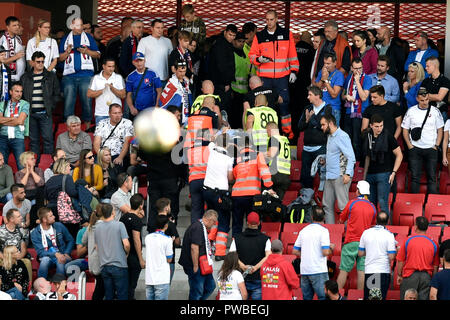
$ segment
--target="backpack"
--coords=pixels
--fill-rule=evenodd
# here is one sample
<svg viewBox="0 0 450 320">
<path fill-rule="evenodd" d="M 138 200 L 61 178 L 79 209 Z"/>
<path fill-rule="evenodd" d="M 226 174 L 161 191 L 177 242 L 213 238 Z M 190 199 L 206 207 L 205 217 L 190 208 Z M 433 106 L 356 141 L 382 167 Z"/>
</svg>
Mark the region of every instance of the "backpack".
<svg viewBox="0 0 450 320">
<path fill-rule="evenodd" d="M 267 193 L 263 192 L 262 194 L 254 195 L 253 200 L 252 210 L 258 213 L 261 217 L 266 218 L 273 222 L 280 221 L 284 215 L 285 210 L 285 206 L 282 204 L 281 200 Z"/>
<path fill-rule="evenodd" d="M 73 209 L 72 201 L 69 195 L 65 191 L 65 184 L 67 176 L 68 175 L 64 175 L 62 182 L 62 191 L 59 192 L 57 199 L 57 210 L 60 222 L 64 223 L 77 224 L 82 220 L 78 212 Z"/>
<path fill-rule="evenodd" d="M 293 204 L 288 206 L 288 207 L 284 216 L 283 221 L 283 222 L 292 223 L 308 223 L 312 222 L 312 205 L 309 203 L 305 204 L 299 203 L 295 203 Z"/>
</svg>

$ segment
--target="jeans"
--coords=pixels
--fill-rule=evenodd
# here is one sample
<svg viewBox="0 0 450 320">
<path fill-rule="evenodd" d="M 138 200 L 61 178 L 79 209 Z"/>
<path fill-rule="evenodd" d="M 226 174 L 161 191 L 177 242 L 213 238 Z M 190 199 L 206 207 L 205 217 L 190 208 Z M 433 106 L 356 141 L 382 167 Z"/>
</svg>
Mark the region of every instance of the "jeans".
<svg viewBox="0 0 450 320">
<path fill-rule="evenodd" d="M 78 76 L 63 76 L 61 83 L 62 87 L 64 96 L 64 121 L 66 121 L 67 117 L 75 114 L 75 106 L 77 95 L 78 94 L 81 102 L 82 110 L 81 120 L 83 121 L 90 122 L 92 118 L 92 110 L 91 99 L 87 97 L 87 92 L 90 84 L 91 78 L 90 76 L 76 77 Z"/>
<path fill-rule="evenodd" d="M 203 189 L 203 197 L 206 203 L 207 203 L 208 209 L 212 209 L 217 211 L 218 213 L 218 231 L 228 233 L 230 229 L 230 226 L 231 212 L 226 210 L 220 210 L 219 207 L 218 203 L 219 199 L 219 194 L 211 190 L 207 190 Z"/>
<path fill-rule="evenodd" d="M 420 180 L 422 173 L 422 164 L 424 165 L 427 178 L 427 193 L 431 193 L 433 194 L 437 193 L 436 171 L 438 156 L 438 151 L 432 148 L 425 149 L 414 147 L 409 150 L 409 167 L 411 171 L 411 188 L 410 193 L 419 193 L 420 189 Z"/>
<path fill-rule="evenodd" d="M 260 300 L 262 299 L 261 282 L 260 280 L 245 280 L 245 285 L 248 293 L 248 297 L 252 299 L 253 300 Z"/>
<path fill-rule="evenodd" d="M 361 134 L 362 118 L 350 118 L 350 114 L 346 114 L 344 120 L 343 126 L 343 130 L 348 134 L 351 140 L 353 149 L 355 154 L 355 157 L 357 161 L 359 160 L 361 152 Z"/>
<path fill-rule="evenodd" d="M 53 267 L 56 267 L 56 273 L 60 273 L 61 274 L 66 275 L 66 268 L 65 264 L 62 264 L 58 262 L 56 258 L 51 258 L 47 256 L 40 258 L 40 262 L 37 276 L 38 278 L 40 277 L 47 278 L 49 269 Z"/>
<path fill-rule="evenodd" d="M 252 211 L 253 203 L 253 196 L 237 196 L 232 198 L 233 205 L 232 218 L 232 232 L 234 237 L 242 232 L 243 226 L 243 220 L 245 215 L 245 217 Z"/>
<path fill-rule="evenodd" d="M 54 145 L 53 139 L 52 122 L 52 117 L 45 112 L 31 113 L 29 120 L 29 125 L 30 149 L 39 156 L 37 157 L 40 158 L 40 138 L 42 135 L 43 145 L 43 154 L 52 154 Z"/>
<path fill-rule="evenodd" d="M 336 121 L 336 125 L 339 127 L 341 116 L 341 110 L 336 109 L 332 109 L 332 115 L 335 117 Z"/>
<path fill-rule="evenodd" d="M 147 300 L 168 300 L 170 288 L 170 283 L 166 284 L 154 285 L 146 285 L 146 296 Z"/>
<path fill-rule="evenodd" d="M 284 102 L 279 105 L 280 111 L 280 116 L 282 117 L 290 114 L 289 105 L 289 99 L 290 101 L 289 92 L 289 76 L 284 76 L 286 77 L 278 78 L 271 78 L 261 77 L 262 82 L 263 82 L 265 87 L 274 88 L 278 89 L 279 94 L 282 98 Z"/>
<path fill-rule="evenodd" d="M 324 285 L 329 278 L 328 272 L 316 274 L 308 275 L 301 275 L 301 287 L 303 295 L 303 300 L 312 300 L 315 292 L 319 300 L 325 300 L 325 296 Z"/>
<path fill-rule="evenodd" d="M 11 151 L 14 155 L 14 159 L 15 158 L 18 170 L 20 170 L 24 168 L 21 164 L 19 160 L 20 156 L 24 151 L 25 153 L 25 146 L 24 139 L 16 138 L 10 139 L 9 140 L 7 136 L 1 135 L 0 136 L 0 151 L 3 155 L 5 164 L 8 164 L 9 156 Z"/>
<path fill-rule="evenodd" d="M 113 300 L 115 294 L 118 300 L 128 300 L 128 268 L 123 268 L 112 266 L 104 265 L 101 271 L 101 274 L 104 282 L 105 294 L 105 300 Z"/>
<path fill-rule="evenodd" d="M 302 185 L 303 188 L 313 188 L 313 183 L 314 179 L 311 175 L 311 170 L 312 164 L 316 158 L 318 156 L 322 154 L 326 154 L 326 145 L 322 145 L 320 149 L 314 152 L 308 152 L 304 150 L 302 152 L 302 159 L 301 174 L 300 181 Z"/>
<path fill-rule="evenodd" d="M 391 186 L 389 183 L 389 177 L 392 172 L 382 172 L 384 173 L 368 174 L 367 173 L 366 180 L 370 185 L 370 191 L 369 200 L 376 206 L 379 202 L 380 210 L 390 214 L 389 207 L 389 194 Z"/>
<path fill-rule="evenodd" d="M 191 223 L 192 223 L 202 218 L 204 213 L 204 204 L 205 202 L 203 196 L 203 185 L 204 179 L 197 179 L 199 180 L 194 180 L 189 183 L 189 189 L 191 197 Z"/>
<path fill-rule="evenodd" d="M 213 274 L 205 275 L 206 276 L 201 275 L 200 267 L 195 274 L 192 269 L 184 268 L 184 272 L 188 275 L 189 291 L 189 300 L 207 300 L 210 295 L 214 292 L 216 284 L 214 279 Z"/>
<path fill-rule="evenodd" d="M 21 291 L 20 291 L 15 287 L 10 289 L 9 290 L 5 292 L 10 295 L 12 299 L 17 300 L 25 300 L 25 298 L 22 293 Z"/>
</svg>

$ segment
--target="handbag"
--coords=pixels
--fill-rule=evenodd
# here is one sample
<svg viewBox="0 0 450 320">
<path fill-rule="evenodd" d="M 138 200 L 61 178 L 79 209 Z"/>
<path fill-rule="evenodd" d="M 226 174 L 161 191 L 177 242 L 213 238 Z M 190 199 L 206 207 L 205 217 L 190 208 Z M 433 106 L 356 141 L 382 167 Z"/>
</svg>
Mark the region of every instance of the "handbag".
<svg viewBox="0 0 450 320">
<path fill-rule="evenodd" d="M 65 184 L 67 176 L 68 175 L 64 175 L 62 182 L 62 191 L 59 192 L 57 200 L 57 210 L 60 222 L 64 223 L 75 224 L 79 223 L 82 219 L 78 212 L 74 210 L 70 196 L 65 192 Z"/>
<path fill-rule="evenodd" d="M 411 138 L 412 140 L 416 141 L 420 140 L 423 128 L 429 115 L 431 109 L 431 105 L 430 107 L 428 107 L 426 115 L 421 127 L 417 127 L 413 128 L 410 130 Z"/>
<path fill-rule="evenodd" d="M 201 274 L 202 275 L 208 275 L 213 273 L 213 266 L 208 263 L 208 260 L 206 255 L 203 255 L 199 257 L 199 266 Z"/>
</svg>

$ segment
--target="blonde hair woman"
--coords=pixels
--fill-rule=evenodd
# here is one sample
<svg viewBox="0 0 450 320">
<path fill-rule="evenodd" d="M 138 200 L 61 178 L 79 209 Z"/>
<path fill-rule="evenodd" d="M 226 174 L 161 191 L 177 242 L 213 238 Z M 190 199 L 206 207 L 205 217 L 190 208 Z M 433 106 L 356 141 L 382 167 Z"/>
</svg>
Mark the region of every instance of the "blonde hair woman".
<svg viewBox="0 0 450 320">
<path fill-rule="evenodd" d="M 11 245 L 5 247 L 3 251 L 3 262 L 0 267 L 1 285 L 1 290 L 9 294 L 13 299 L 20 300 L 25 300 L 28 291 L 29 279 L 27 268 L 22 260 L 17 260 L 16 256 L 18 252 L 16 246 Z"/>
<path fill-rule="evenodd" d="M 50 37 L 51 26 L 50 22 L 44 19 L 40 19 L 37 25 L 38 27 L 34 37 L 29 40 L 27 44 L 26 55 L 26 59 L 30 66 L 31 64 L 32 56 L 34 52 L 39 51 L 43 52 L 45 56 L 44 64 L 45 68 L 49 71 L 56 71 L 55 68 L 59 54 L 58 44 L 57 44 L 56 40 Z"/>
<path fill-rule="evenodd" d="M 423 67 L 419 62 L 414 62 L 409 64 L 408 68 L 407 79 L 403 84 L 403 89 L 408 109 L 413 106 L 418 104 L 416 99 L 418 91 L 421 85 L 421 84 L 425 77 L 425 72 Z"/>
<path fill-rule="evenodd" d="M 97 158 L 97 162 L 100 167 L 102 167 L 103 173 L 103 184 L 104 188 L 98 192 L 103 202 L 108 202 L 107 199 L 110 199 L 113 193 L 117 191 L 118 187 L 117 182 L 117 176 L 119 173 L 112 160 L 111 155 L 111 150 L 107 147 L 103 147 L 99 152 Z"/>
<path fill-rule="evenodd" d="M 43 170 L 36 166 L 36 160 L 35 153 L 31 151 L 27 151 L 20 154 L 19 161 L 23 168 L 15 173 L 15 179 L 16 183 L 20 183 L 24 185 L 26 193 L 26 198 L 33 201 L 39 198 L 38 188 L 43 187 L 45 183 L 44 174 Z"/>
</svg>

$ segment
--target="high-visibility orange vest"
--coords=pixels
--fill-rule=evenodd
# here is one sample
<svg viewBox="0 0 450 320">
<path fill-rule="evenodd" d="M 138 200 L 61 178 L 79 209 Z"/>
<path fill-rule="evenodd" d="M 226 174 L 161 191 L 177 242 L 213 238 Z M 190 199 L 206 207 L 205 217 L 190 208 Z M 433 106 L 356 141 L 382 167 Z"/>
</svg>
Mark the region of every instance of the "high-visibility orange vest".
<svg viewBox="0 0 450 320">
<path fill-rule="evenodd" d="M 252 196 L 261 193 L 261 179 L 263 182 L 265 187 L 269 188 L 273 185 L 269 168 L 266 163 L 262 153 L 258 153 L 248 148 L 244 148 L 240 153 L 237 159 L 237 163 L 233 169 L 233 174 L 235 179 L 235 183 L 232 189 L 232 196 Z"/>
<path fill-rule="evenodd" d="M 249 58 L 251 63 L 258 67 L 257 75 L 261 77 L 274 78 L 281 78 L 290 74 L 291 72 L 298 73 L 299 69 L 299 64 L 294 39 L 292 33 L 288 30 L 277 25 L 274 35 L 270 35 L 267 30 L 267 26 L 264 30 L 256 33 L 249 54 Z M 264 56 L 272 59 L 273 61 L 261 64 L 257 59 L 261 56 Z"/>
<path fill-rule="evenodd" d="M 212 134 L 213 134 L 213 130 L 212 117 L 204 115 L 199 114 L 195 114 L 188 117 L 188 124 L 185 142 L 183 147 L 187 148 L 192 147 L 195 139 L 196 132 L 201 129 L 210 129 L 211 133 Z"/>
<path fill-rule="evenodd" d="M 204 179 L 206 174 L 207 165 L 209 156 L 209 150 L 208 146 L 211 141 L 204 140 L 200 138 L 196 138 L 194 142 L 193 146 L 188 149 L 187 154 L 188 158 L 189 174 L 189 182 L 195 180 Z"/>
</svg>

